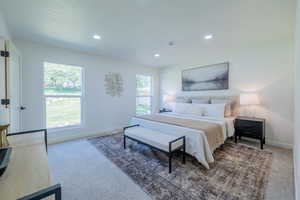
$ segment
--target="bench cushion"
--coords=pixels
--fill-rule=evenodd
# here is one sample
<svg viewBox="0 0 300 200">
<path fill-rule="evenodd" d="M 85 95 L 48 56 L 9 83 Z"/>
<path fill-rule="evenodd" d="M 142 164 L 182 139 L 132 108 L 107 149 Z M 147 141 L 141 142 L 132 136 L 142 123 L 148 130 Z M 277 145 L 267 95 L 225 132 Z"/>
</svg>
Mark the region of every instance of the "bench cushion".
<svg viewBox="0 0 300 200">
<path fill-rule="evenodd" d="M 141 127 L 134 127 L 125 130 L 125 135 L 137 140 L 150 145 L 159 149 L 169 152 L 169 142 L 177 139 L 179 136 L 168 135 L 168 134 Z M 183 140 L 179 140 L 173 143 L 172 142 L 172 146 L 171 150 L 173 150 L 183 145 Z"/>
</svg>

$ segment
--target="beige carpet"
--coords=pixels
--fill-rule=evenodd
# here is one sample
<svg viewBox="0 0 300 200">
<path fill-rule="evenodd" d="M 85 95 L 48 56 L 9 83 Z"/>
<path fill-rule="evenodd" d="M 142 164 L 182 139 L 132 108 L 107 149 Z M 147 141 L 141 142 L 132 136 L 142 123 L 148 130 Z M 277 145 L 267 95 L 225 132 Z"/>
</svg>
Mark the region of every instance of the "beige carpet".
<svg viewBox="0 0 300 200">
<path fill-rule="evenodd" d="M 146 193 L 115 165 L 110 161 L 93 146 L 89 142 L 85 140 L 72 141 L 53 145 L 49 145 L 48 153 L 49 155 L 49 164 L 51 180 L 52 184 L 60 183 L 62 186 L 62 199 L 65 200 L 152 200 Z"/>
<path fill-rule="evenodd" d="M 272 161 L 272 153 L 243 145 L 236 145 L 231 143 L 227 143 L 222 150 L 217 150 L 215 153 L 216 163 L 208 170 L 204 169 L 194 158 L 189 156 L 185 165 L 182 165 L 180 158 L 174 160 L 172 175 L 168 173 L 167 157 L 162 153 L 151 149 L 143 145 L 138 144 L 134 142 L 128 142 L 128 148 L 124 150 L 122 144 L 124 138 L 120 135 L 108 136 L 95 138 L 88 140 L 109 159 L 114 163 L 147 193 L 154 199 L 165 200 L 174 200 L 178 199 L 187 200 L 246 200 L 260 200 L 264 199 L 266 187 Z"/>
</svg>

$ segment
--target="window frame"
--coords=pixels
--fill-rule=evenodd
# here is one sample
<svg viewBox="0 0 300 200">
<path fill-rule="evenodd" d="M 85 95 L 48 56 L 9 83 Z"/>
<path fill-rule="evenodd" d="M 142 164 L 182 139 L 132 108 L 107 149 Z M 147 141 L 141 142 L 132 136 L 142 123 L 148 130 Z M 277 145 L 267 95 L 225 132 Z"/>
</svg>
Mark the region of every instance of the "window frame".
<svg viewBox="0 0 300 200">
<path fill-rule="evenodd" d="M 150 98 L 150 113 L 148 114 L 152 114 L 153 112 L 153 87 L 154 89 L 153 84 L 153 77 L 152 75 L 144 74 L 136 74 L 136 80 L 135 78 L 136 86 L 136 96 L 135 100 L 136 98 L 135 107 L 135 114 L 137 114 L 137 98 Z M 151 89 L 150 93 L 149 97 L 148 95 L 138 95 L 137 92 L 137 76 L 145 76 L 150 77 L 150 86 L 151 84 L 150 91 Z"/>
<path fill-rule="evenodd" d="M 44 127 L 46 127 L 50 132 L 54 132 L 66 130 L 73 129 L 83 128 L 85 125 L 85 68 L 81 66 L 74 64 L 68 64 L 45 61 L 43 63 L 43 85 L 42 89 L 43 97 L 43 119 Z M 81 68 L 81 95 L 46 95 L 44 91 L 45 87 L 45 64 L 47 63 L 69 66 L 73 67 L 77 67 Z M 80 124 L 63 126 L 59 127 L 53 127 L 47 128 L 47 115 L 46 104 L 46 100 L 48 97 L 51 98 L 79 98 L 80 100 Z"/>
</svg>

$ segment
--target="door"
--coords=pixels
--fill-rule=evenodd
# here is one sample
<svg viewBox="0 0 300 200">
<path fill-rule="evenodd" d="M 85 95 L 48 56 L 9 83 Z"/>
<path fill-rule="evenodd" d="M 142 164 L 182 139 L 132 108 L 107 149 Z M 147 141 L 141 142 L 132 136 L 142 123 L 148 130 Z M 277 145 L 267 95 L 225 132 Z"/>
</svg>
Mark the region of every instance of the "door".
<svg viewBox="0 0 300 200">
<path fill-rule="evenodd" d="M 21 56 L 19 52 L 16 48 L 11 42 L 9 45 L 9 51 L 10 55 L 9 60 L 9 87 L 10 107 L 10 132 L 17 132 L 21 130 L 21 100 Z"/>
<path fill-rule="evenodd" d="M 1 56 L 0 57 L 0 100 L 5 99 L 5 58 Z M 0 38 L 0 51 L 4 51 L 5 49 L 4 40 Z M 0 105 L 1 108 L 5 106 L 1 105 Z"/>
<path fill-rule="evenodd" d="M 1 99 L 0 108 L 0 117 L 1 125 L 9 123 L 9 108 L 7 104 L 8 95 L 7 82 L 7 76 L 8 64 L 7 66 L 8 59 L 6 56 L 6 44 L 5 40 L 0 38 L 0 49 L 1 53 L 0 58 L 0 101 Z"/>
</svg>

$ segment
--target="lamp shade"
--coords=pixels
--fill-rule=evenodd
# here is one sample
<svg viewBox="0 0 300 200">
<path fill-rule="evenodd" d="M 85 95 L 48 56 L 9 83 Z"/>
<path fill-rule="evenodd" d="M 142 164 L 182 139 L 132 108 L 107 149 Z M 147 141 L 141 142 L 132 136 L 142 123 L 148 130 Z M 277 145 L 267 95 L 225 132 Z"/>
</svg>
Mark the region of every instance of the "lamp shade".
<svg viewBox="0 0 300 200">
<path fill-rule="evenodd" d="M 163 97 L 163 101 L 169 103 L 174 101 L 175 100 L 175 96 L 171 95 L 164 95 Z"/>
<path fill-rule="evenodd" d="M 257 94 L 255 93 L 242 93 L 240 96 L 240 104 L 243 105 L 256 105 L 260 104 L 260 102 Z"/>
</svg>

